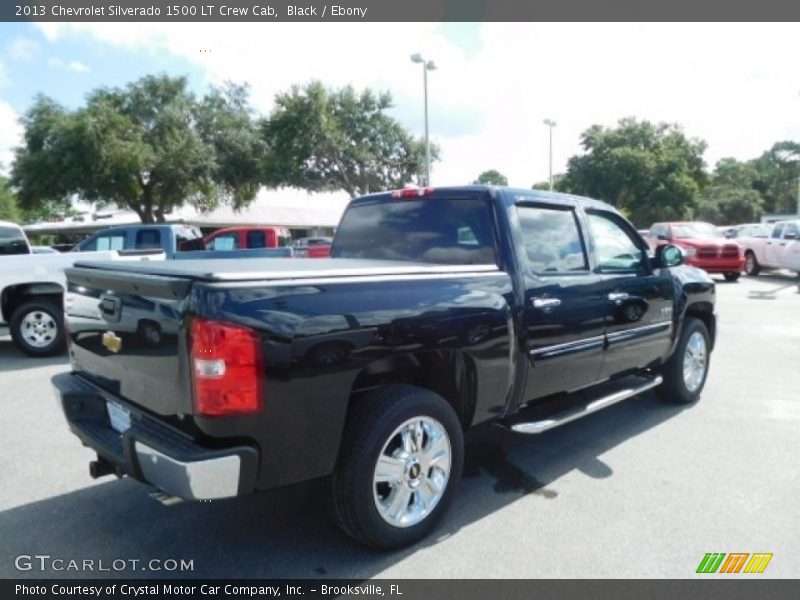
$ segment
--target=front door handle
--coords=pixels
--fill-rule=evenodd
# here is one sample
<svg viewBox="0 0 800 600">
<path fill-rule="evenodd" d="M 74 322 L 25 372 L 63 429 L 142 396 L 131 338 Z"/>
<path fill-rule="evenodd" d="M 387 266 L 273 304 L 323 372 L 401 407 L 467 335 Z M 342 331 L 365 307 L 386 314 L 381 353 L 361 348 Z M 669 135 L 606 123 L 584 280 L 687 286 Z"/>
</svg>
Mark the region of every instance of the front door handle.
<svg viewBox="0 0 800 600">
<path fill-rule="evenodd" d="M 629 298 L 629 294 L 625 292 L 613 292 L 608 294 L 608 300 L 614 302 L 621 302 Z"/>
<path fill-rule="evenodd" d="M 533 307 L 542 309 L 555 307 L 561 305 L 561 300 L 557 298 L 545 297 L 536 297 L 532 299 Z"/>
</svg>

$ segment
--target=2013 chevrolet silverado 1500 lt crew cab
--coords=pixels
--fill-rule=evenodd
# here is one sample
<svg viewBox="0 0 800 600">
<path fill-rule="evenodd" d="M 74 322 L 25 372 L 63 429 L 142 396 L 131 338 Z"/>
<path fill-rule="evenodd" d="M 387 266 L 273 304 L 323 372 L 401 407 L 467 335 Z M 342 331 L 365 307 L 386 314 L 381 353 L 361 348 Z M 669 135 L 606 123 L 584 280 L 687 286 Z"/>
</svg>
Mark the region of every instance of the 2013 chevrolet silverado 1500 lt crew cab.
<svg viewBox="0 0 800 600">
<path fill-rule="evenodd" d="M 135 264 L 85 263 L 69 270 L 69 284 L 79 293 L 96 296 L 104 322 L 88 324 L 68 314 L 72 371 L 53 378 L 70 429 L 99 456 L 89 465 L 92 476 L 115 473 L 150 483 L 170 496 L 198 500 L 225 498 L 324 477 L 330 485 L 333 512 L 344 532 L 373 547 L 395 547 L 417 541 L 433 528 L 453 498 L 462 473 L 465 429 L 489 421 L 522 434 L 538 434 L 653 387 L 678 404 L 695 402 L 704 386 L 715 336 L 715 286 L 704 272 L 681 264 L 681 250 L 668 244 L 651 251 L 636 231 L 615 209 L 599 201 L 536 191 L 474 186 L 379 193 L 353 200 L 342 217 L 329 260 L 286 259 Z M 118 327 L 143 299 L 169 308 L 162 317 L 175 320 L 158 349 L 146 346 Z"/>
</svg>

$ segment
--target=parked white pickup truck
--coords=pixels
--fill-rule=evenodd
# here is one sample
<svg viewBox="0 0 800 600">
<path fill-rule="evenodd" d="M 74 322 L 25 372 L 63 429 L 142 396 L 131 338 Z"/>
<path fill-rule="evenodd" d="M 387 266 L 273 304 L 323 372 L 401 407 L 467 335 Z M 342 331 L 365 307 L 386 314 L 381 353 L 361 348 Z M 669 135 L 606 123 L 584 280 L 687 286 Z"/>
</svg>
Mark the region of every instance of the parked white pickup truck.
<svg viewBox="0 0 800 600">
<path fill-rule="evenodd" d="M 10 333 L 15 344 L 22 351 L 31 356 L 48 356 L 56 354 L 63 349 L 65 340 L 63 321 L 63 300 L 66 284 L 64 270 L 80 260 L 119 260 L 164 259 L 164 253 L 159 251 L 133 252 L 107 251 L 103 252 L 77 252 L 49 254 L 34 253 L 22 229 L 14 223 L 0 221 L 0 335 Z"/>
<path fill-rule="evenodd" d="M 738 240 L 744 248 L 745 254 L 745 270 L 748 276 L 757 276 L 762 269 L 787 269 L 795 271 L 800 275 L 800 219 L 776 222 L 769 237 L 751 237 Z"/>
</svg>

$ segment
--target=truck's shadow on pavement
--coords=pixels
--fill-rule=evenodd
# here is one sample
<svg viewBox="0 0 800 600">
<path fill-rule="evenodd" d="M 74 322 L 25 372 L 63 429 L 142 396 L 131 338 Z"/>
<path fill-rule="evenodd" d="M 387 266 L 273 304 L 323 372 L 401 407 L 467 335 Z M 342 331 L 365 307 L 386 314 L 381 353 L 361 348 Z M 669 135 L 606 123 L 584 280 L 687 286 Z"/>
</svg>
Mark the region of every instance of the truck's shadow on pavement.
<svg viewBox="0 0 800 600">
<path fill-rule="evenodd" d="M 360 547 L 341 534 L 328 517 L 323 483 L 319 481 L 273 492 L 214 503 L 184 504 L 167 508 L 148 498 L 148 488 L 132 480 L 112 480 L 77 491 L 0 512 L 0 536 L 8 559 L 0 563 L 0 577 L 95 577 L 100 576 L 238 578 L 369 578 L 428 545 L 433 545 L 528 494 L 538 502 L 558 502 L 558 479 L 575 469 L 614 486 L 612 470 L 598 458 L 610 449 L 680 413 L 680 408 L 659 402 L 650 392 L 553 431 L 537 436 L 514 435 L 494 427 L 480 427 L 469 433 L 464 478 L 459 494 L 438 530 L 427 541 L 397 552 L 375 552 Z M 129 570 L 109 573 L 16 571 L 13 556 L 43 554 L 66 559 L 100 558 L 109 566 L 114 559 L 193 559 L 193 573 L 142 572 Z"/>
<path fill-rule="evenodd" d="M 31 357 L 23 353 L 15 346 L 10 337 L 0 336 L 0 372 L 13 371 L 17 371 L 39 367 L 61 364 L 68 368 L 69 360 L 66 351 L 55 356 L 42 358 Z"/>
</svg>

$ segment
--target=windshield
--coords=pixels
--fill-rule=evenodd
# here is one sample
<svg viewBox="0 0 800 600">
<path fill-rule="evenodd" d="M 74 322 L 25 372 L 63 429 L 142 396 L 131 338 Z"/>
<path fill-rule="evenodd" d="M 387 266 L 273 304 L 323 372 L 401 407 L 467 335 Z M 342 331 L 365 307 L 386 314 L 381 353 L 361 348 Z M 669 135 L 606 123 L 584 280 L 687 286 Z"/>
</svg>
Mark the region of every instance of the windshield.
<svg viewBox="0 0 800 600">
<path fill-rule="evenodd" d="M 687 223 L 673 224 L 672 229 L 674 237 L 679 238 L 720 238 L 724 237 L 714 226 L 708 223 L 697 222 L 695 223 Z"/>
<path fill-rule="evenodd" d="M 740 227 L 736 233 L 735 237 L 768 237 L 772 230 L 772 226 L 768 224 L 756 224 L 754 225 L 747 225 Z"/>
<path fill-rule="evenodd" d="M 494 246 L 491 227 L 492 220 L 488 205 L 484 201 L 476 199 L 429 199 L 425 200 L 398 200 L 357 203 L 346 211 L 334 240 L 332 256 L 346 258 L 378 259 L 446 264 L 495 264 Z"/>
</svg>

